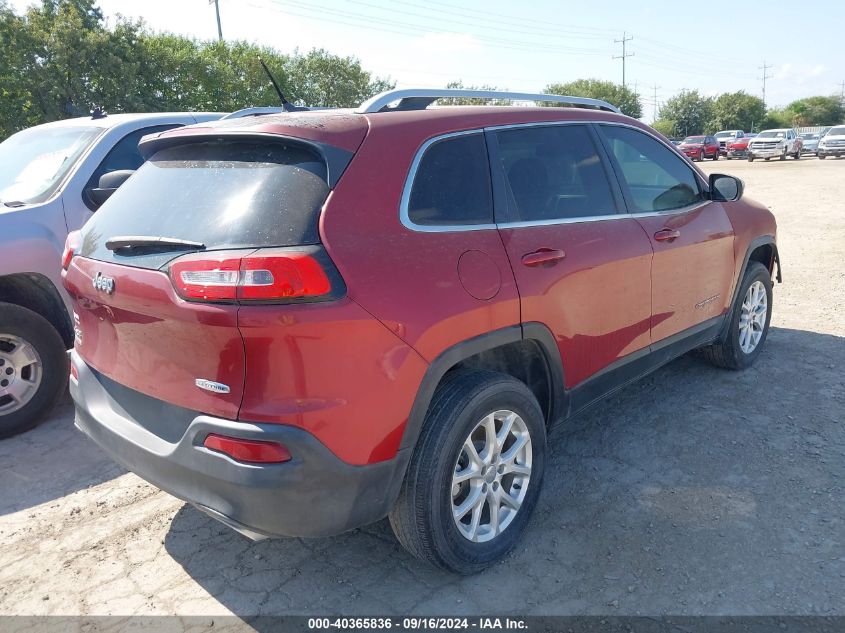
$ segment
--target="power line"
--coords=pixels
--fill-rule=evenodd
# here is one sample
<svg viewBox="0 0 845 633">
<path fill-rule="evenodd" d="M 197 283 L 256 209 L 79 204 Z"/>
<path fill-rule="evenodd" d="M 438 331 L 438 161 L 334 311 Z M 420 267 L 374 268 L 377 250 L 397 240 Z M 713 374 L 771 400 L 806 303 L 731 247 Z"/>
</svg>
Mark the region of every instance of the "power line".
<svg viewBox="0 0 845 633">
<path fill-rule="evenodd" d="M 773 75 L 766 74 L 768 69 L 773 68 L 773 65 L 767 65 L 765 59 L 763 65 L 757 69 L 762 70 L 762 98 L 765 106 L 766 100 L 766 83 L 767 79 L 772 77 Z"/>
<path fill-rule="evenodd" d="M 622 59 L 622 85 L 624 89 L 626 82 L 626 58 L 634 55 L 634 53 L 626 54 L 626 46 L 627 42 L 633 40 L 633 36 L 629 37 L 626 37 L 626 32 L 623 31 L 623 38 L 620 40 L 614 40 L 614 43 L 622 43 L 622 54 L 619 56 L 613 56 L 612 59 Z"/>
<path fill-rule="evenodd" d="M 214 4 L 215 8 L 218 36 L 218 40 L 223 41 L 221 22 L 219 7 L 219 0 L 209 0 L 209 4 Z"/>
<path fill-rule="evenodd" d="M 316 6 L 296 0 L 268 0 L 271 4 L 284 7 L 285 12 L 294 16 L 371 30 L 389 32 L 402 35 L 431 34 L 431 29 L 402 21 L 368 16 L 362 14 Z M 534 52 L 539 51 L 600 56 L 607 54 L 598 49 L 594 49 L 545 44 L 524 40 L 515 40 L 491 36 L 471 35 L 473 39 L 483 43 L 494 44 L 499 48 L 506 48 Z M 441 28 L 438 32 L 453 35 L 466 35 L 458 30 Z"/>
</svg>

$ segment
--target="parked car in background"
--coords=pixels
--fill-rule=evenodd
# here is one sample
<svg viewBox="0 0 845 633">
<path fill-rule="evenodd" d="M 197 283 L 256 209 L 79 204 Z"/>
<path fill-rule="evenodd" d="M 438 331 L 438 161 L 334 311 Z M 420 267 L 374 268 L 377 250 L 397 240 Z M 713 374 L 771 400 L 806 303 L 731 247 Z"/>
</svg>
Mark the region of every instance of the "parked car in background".
<svg viewBox="0 0 845 633">
<path fill-rule="evenodd" d="M 66 307 L 69 301 L 60 281 L 62 249 L 69 230 L 78 229 L 90 218 L 113 189 L 143 162 L 137 145 L 143 135 L 219 118 L 223 115 L 206 113 L 130 114 L 108 115 L 97 113 L 93 117 L 71 119 L 41 125 L 16 133 L 0 144 L 0 277 L 0 439 L 25 430 L 42 421 L 67 385 L 68 359 L 65 351 L 73 345 L 74 324 Z M 106 181 L 106 188 L 101 188 L 101 177 Z"/>
<path fill-rule="evenodd" d="M 819 140 L 818 149 L 818 158 L 823 159 L 829 156 L 842 157 L 845 153 L 845 126 L 834 126 Z"/>
<path fill-rule="evenodd" d="M 809 154 L 816 155 L 818 152 L 818 146 L 821 136 L 819 133 L 809 132 L 799 134 L 803 144 L 801 151 L 804 154 Z"/>
<path fill-rule="evenodd" d="M 726 157 L 729 161 L 735 158 L 747 158 L 747 151 L 748 143 L 757 135 L 753 133 L 746 133 L 743 137 L 732 141 L 728 144 Z"/>
<path fill-rule="evenodd" d="M 747 160 L 751 162 L 759 157 L 767 161 L 774 157 L 784 160 L 789 155 L 796 160 L 800 158 L 803 142 L 795 130 L 791 129 L 773 129 L 760 132 L 754 139 L 749 142 L 747 149 Z"/>
<path fill-rule="evenodd" d="M 718 160 L 720 155 L 719 144 L 715 137 L 701 135 L 703 136 L 690 136 L 685 138 L 678 147 L 680 151 L 693 160 L 703 160 L 706 158 L 710 158 L 714 160 Z"/>
<path fill-rule="evenodd" d="M 426 107 L 443 98 L 501 99 L 500 91 L 404 89 L 377 95 L 353 111 L 298 112 L 214 123 L 145 137 L 140 146 L 148 160 L 69 242 L 62 278 L 73 300 L 76 335 L 70 381 L 77 426 L 126 468 L 250 537 L 331 535 L 389 517 L 394 533 L 411 554 L 454 572 L 474 573 L 503 558 L 519 541 L 538 499 L 548 452 L 547 429 L 694 347 L 721 368 L 744 369 L 757 359 L 766 339 L 772 308 L 772 275 L 780 277 L 773 215 L 764 206 L 743 198 L 743 182 L 729 175 L 704 175 L 648 126 L 599 100 L 551 95 L 511 95 L 516 98 L 581 107 Z"/>
<path fill-rule="evenodd" d="M 721 155 L 727 156 L 728 146 L 732 141 L 743 139 L 747 134 L 742 130 L 723 130 L 714 134 L 715 139 L 718 141 Z"/>
</svg>

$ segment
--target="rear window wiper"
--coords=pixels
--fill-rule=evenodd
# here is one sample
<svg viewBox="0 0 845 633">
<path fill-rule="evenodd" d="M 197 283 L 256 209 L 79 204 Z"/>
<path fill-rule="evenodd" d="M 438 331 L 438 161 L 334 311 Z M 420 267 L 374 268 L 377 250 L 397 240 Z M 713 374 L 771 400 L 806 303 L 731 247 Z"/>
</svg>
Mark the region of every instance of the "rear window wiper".
<svg viewBox="0 0 845 633">
<path fill-rule="evenodd" d="M 106 248 L 111 251 L 132 250 L 153 250 L 160 251 L 183 250 L 204 250 L 206 247 L 203 243 L 175 238 L 159 236 L 117 236 L 109 239 L 105 242 Z"/>
</svg>

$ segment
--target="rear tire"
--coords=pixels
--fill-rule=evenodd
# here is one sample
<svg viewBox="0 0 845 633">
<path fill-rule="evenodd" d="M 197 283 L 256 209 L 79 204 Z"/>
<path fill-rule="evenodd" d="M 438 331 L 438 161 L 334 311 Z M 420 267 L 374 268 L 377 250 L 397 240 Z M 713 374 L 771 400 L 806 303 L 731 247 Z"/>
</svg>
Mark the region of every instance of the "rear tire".
<svg viewBox="0 0 845 633">
<path fill-rule="evenodd" d="M 747 158 L 748 163 L 749 162 L 753 162 L 754 161 L 754 157 L 749 155 Z"/>
<path fill-rule="evenodd" d="M 753 364 L 760 352 L 767 337 L 772 313 L 772 280 L 768 269 L 759 262 L 750 262 L 741 283 L 735 303 L 730 314 L 727 334 L 722 342 L 702 348 L 704 357 L 718 367 L 737 370 L 746 368 Z M 766 303 L 761 313 L 760 305 L 762 301 Z M 757 296 L 753 298 L 753 289 L 757 291 Z M 747 324 L 747 329 L 742 327 Z"/>
<path fill-rule="evenodd" d="M 398 541 L 414 556 L 454 573 L 469 574 L 481 571 L 506 555 L 518 542 L 528 523 L 539 494 L 543 476 L 546 441 L 545 420 L 536 398 L 525 384 L 505 374 L 487 371 L 449 375 L 435 392 L 396 504 L 388 517 Z"/>
<path fill-rule="evenodd" d="M 0 303 L 0 439 L 12 436 L 35 427 L 45 419 L 66 388 L 69 374 L 69 362 L 63 340 L 54 327 L 39 314 L 14 304 Z"/>
</svg>

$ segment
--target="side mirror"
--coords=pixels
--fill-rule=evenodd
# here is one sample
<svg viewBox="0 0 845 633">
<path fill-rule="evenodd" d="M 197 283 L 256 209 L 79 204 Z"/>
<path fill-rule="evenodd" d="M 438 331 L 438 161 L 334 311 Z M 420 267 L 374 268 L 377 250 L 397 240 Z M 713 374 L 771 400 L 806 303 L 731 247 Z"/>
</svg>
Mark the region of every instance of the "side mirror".
<svg viewBox="0 0 845 633">
<path fill-rule="evenodd" d="M 733 176 L 722 174 L 710 174 L 709 179 L 710 199 L 716 201 L 734 201 L 738 200 L 742 197 L 744 189 L 743 181 Z"/>
<path fill-rule="evenodd" d="M 128 178 L 134 174 L 134 170 L 118 170 L 101 175 L 97 188 L 89 188 L 87 192 L 92 202 L 99 208 Z"/>
</svg>

